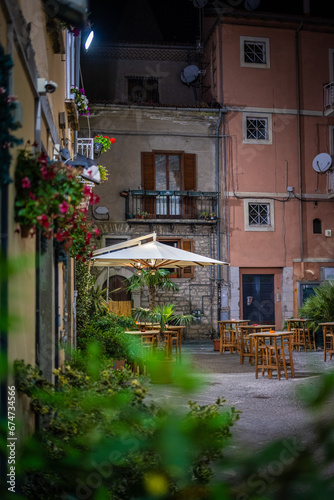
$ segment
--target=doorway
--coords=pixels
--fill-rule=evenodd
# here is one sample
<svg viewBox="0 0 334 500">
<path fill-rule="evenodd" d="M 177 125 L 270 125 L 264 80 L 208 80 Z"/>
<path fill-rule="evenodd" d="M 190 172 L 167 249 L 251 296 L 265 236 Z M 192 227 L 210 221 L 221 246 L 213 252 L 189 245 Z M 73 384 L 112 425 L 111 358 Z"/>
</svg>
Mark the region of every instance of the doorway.
<svg viewBox="0 0 334 500">
<path fill-rule="evenodd" d="M 127 279 L 121 276 L 115 275 L 109 278 L 109 288 L 108 286 L 107 279 L 103 284 L 103 290 L 108 288 L 109 295 L 107 300 L 108 300 L 109 309 L 119 315 L 131 316 L 132 306 L 131 293 L 126 290 L 128 284 Z"/>
<path fill-rule="evenodd" d="M 248 319 L 250 323 L 263 324 L 275 324 L 275 313 L 274 290 L 274 274 L 244 274 L 242 277 L 242 290 L 243 312 L 243 319 Z"/>
</svg>

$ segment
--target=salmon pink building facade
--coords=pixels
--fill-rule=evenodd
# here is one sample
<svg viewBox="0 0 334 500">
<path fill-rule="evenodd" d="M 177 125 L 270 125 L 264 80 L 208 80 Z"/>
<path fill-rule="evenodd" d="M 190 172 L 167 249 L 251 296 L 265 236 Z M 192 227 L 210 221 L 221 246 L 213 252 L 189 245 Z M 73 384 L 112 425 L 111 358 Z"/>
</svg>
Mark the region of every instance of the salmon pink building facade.
<svg viewBox="0 0 334 500">
<path fill-rule="evenodd" d="M 222 241 L 225 257 L 231 264 L 226 285 L 231 318 L 247 318 L 256 323 L 283 325 L 285 319 L 296 314 L 308 294 L 324 280 L 334 275 L 334 177 L 332 159 L 334 152 L 334 110 L 333 106 L 334 54 L 334 22 L 316 18 L 220 10 L 218 15 L 206 18 L 205 77 L 206 98 L 218 102 L 222 108 L 222 154 L 220 176 L 220 194 Z"/>
</svg>

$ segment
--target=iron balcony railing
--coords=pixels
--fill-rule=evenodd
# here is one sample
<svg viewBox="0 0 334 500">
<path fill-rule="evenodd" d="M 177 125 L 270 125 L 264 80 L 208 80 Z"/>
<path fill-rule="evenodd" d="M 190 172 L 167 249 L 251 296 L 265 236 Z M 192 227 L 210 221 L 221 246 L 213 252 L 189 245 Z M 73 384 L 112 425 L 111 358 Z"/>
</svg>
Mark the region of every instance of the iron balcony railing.
<svg viewBox="0 0 334 500">
<path fill-rule="evenodd" d="M 334 107 L 334 82 L 331 82 L 323 86 L 324 92 L 324 109 L 325 111 Z"/>
<path fill-rule="evenodd" d="M 134 190 L 130 190 L 120 193 L 125 199 L 125 213 L 126 219 L 192 219 L 213 220 L 217 219 L 217 206 L 218 192 L 185 191 L 180 191 L 170 190 L 166 191 Z"/>
</svg>

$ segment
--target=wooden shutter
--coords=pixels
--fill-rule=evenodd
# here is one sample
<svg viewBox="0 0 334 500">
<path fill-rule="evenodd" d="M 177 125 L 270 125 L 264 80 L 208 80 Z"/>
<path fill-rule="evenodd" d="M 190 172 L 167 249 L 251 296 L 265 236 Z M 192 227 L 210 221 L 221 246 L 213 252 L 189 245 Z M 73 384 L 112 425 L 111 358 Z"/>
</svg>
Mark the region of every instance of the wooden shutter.
<svg viewBox="0 0 334 500">
<path fill-rule="evenodd" d="M 183 156 L 183 190 L 188 191 L 196 190 L 196 154 L 185 153 Z M 197 218 L 196 199 L 189 197 L 184 198 L 183 210 L 183 214 L 185 218 Z"/>
<path fill-rule="evenodd" d="M 150 152 L 142 152 L 142 185 L 145 190 L 155 190 L 155 162 L 154 153 Z M 152 215 L 155 215 L 155 197 L 144 196 L 143 203 L 143 210 L 147 212 Z"/>
<path fill-rule="evenodd" d="M 192 278 L 194 277 L 194 273 L 193 266 L 189 266 L 182 269 L 181 270 L 181 277 L 184 278 Z M 193 250 L 193 240 L 191 239 L 183 239 L 181 243 L 182 243 L 182 249 L 188 251 L 192 252 Z"/>
</svg>

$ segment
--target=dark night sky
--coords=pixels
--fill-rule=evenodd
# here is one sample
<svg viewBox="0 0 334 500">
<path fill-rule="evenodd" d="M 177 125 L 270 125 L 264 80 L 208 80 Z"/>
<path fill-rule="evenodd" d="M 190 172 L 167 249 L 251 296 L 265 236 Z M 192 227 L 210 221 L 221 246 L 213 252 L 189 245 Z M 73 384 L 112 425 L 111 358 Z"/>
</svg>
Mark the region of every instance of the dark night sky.
<svg viewBox="0 0 334 500">
<path fill-rule="evenodd" d="M 93 24 L 96 44 L 106 44 L 113 41 L 153 41 L 157 42 L 162 41 L 179 43 L 194 42 L 199 33 L 199 9 L 193 6 L 193 0 L 90 0 L 90 19 Z M 245 10 L 245 6 L 256 12 L 273 12 L 297 15 L 303 12 L 303 0 L 208 0 L 207 7 L 220 6 L 232 6 L 239 10 Z M 323 0 L 311 0 L 311 15 L 317 17 L 334 18 L 333 1 Z M 257 8 L 252 8 L 258 4 Z"/>
</svg>

